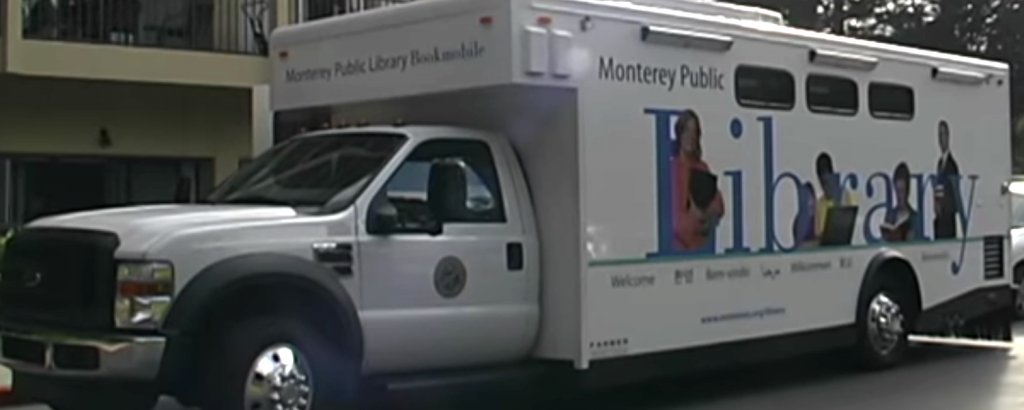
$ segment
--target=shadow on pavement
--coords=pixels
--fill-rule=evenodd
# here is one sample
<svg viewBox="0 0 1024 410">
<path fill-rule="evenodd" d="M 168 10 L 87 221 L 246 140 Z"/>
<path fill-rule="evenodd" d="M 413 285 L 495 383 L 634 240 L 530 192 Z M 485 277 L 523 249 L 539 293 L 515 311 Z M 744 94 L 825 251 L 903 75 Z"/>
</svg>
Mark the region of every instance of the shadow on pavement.
<svg viewBox="0 0 1024 410">
<path fill-rule="evenodd" d="M 929 345 L 913 349 L 907 363 L 900 368 L 879 372 L 857 372 L 832 355 L 818 355 L 795 360 L 777 361 L 632 386 L 586 392 L 573 392 L 561 397 L 527 397 L 525 392 L 517 397 L 494 397 L 460 398 L 442 401 L 402 400 L 385 405 L 374 406 L 374 410 L 421 409 L 477 409 L 483 406 L 493 409 L 565 410 L 569 409 L 606 410 L 719 409 L 738 410 L 742 409 L 763 410 L 767 402 L 780 408 L 815 410 L 861 409 L 868 405 L 874 410 L 918 408 L 933 410 L 959 410 L 973 408 L 996 409 L 990 404 L 1001 395 L 1006 372 L 1014 358 L 1013 353 L 1005 349 L 971 348 Z"/>
</svg>

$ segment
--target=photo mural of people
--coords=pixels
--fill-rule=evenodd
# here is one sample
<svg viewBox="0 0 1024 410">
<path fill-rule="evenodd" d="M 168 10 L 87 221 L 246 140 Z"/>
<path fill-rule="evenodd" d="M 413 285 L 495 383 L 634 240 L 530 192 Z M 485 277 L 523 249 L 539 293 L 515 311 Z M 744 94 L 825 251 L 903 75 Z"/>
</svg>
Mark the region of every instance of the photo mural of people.
<svg viewBox="0 0 1024 410">
<path fill-rule="evenodd" d="M 676 151 L 672 165 L 672 197 L 673 243 L 675 250 L 690 251 L 700 249 L 707 245 L 724 212 L 724 204 L 717 182 L 717 176 L 711 172 L 709 165 L 704 161 L 701 142 L 702 130 L 700 119 L 693 110 L 685 110 L 673 125 L 676 138 Z"/>
<path fill-rule="evenodd" d="M 895 202 L 887 211 L 881 229 L 882 237 L 889 242 L 899 242 L 915 240 L 921 238 L 921 233 L 917 224 L 918 217 L 917 212 L 910 204 L 909 200 L 911 180 L 911 174 L 909 168 L 905 162 L 901 162 L 896 166 L 892 177 Z"/>
<path fill-rule="evenodd" d="M 945 120 L 941 120 L 938 125 L 938 143 L 940 151 L 940 157 L 938 161 L 936 175 L 934 182 L 934 219 L 933 223 L 934 235 L 936 239 L 957 238 L 957 217 L 959 204 L 958 191 L 959 166 L 950 150 L 950 130 L 949 125 Z"/>
<path fill-rule="evenodd" d="M 656 143 L 658 247 L 651 257 L 673 256 L 698 257 L 715 254 L 757 252 L 788 252 L 820 247 L 858 246 L 882 242 L 907 244 L 933 240 L 966 237 L 963 226 L 970 226 L 970 214 L 964 214 L 963 203 L 972 201 L 977 175 L 963 176 L 950 148 L 950 123 L 937 120 L 940 157 L 936 167 L 928 166 L 928 153 L 920 152 L 910 157 L 897 158 L 887 167 L 864 169 L 859 165 L 846 170 L 836 162 L 836 153 L 822 150 L 816 154 L 810 172 L 798 172 L 775 160 L 779 154 L 773 132 L 761 135 L 763 161 L 744 161 L 740 167 L 719 164 L 714 171 L 702 144 L 710 141 L 717 155 L 718 140 L 704 140 L 702 118 L 692 109 L 651 110 L 645 112 L 655 119 Z M 734 118 L 727 123 L 733 144 L 746 143 L 742 120 Z M 755 131 L 772 130 L 765 120 L 758 117 Z M 746 227 L 752 224 L 764 227 L 755 235 Z M 765 204 L 754 204 L 751 198 L 763 199 Z M 727 224 L 719 225 L 727 217 Z"/>
<path fill-rule="evenodd" d="M 855 217 L 857 203 L 853 193 L 843 186 L 838 173 L 836 173 L 831 155 L 826 152 L 821 152 L 816 159 L 815 164 L 816 175 L 822 192 L 815 205 L 814 218 L 814 233 L 815 243 L 822 244 L 823 239 L 832 239 L 823 237 L 828 226 L 829 214 L 833 209 L 842 209 L 852 211 Z M 840 222 L 836 222 L 836 226 L 848 230 L 854 221 L 847 220 Z"/>
<path fill-rule="evenodd" d="M 799 196 L 800 205 L 796 216 L 793 221 L 792 234 L 797 248 L 812 246 L 816 243 L 815 222 L 816 195 L 817 196 L 813 183 L 806 182 L 801 185 L 802 189 Z"/>
</svg>

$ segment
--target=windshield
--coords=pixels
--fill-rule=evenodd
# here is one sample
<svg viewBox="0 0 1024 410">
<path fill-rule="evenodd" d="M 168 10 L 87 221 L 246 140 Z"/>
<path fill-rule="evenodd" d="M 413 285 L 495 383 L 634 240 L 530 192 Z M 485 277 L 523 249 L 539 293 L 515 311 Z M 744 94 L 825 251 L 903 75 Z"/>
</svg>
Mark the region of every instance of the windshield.
<svg viewBox="0 0 1024 410">
<path fill-rule="evenodd" d="M 1015 229 L 1018 228 L 1024 228 L 1024 194 L 1013 193 L 1011 197 L 1012 214 L 1011 217 L 1011 227 Z"/>
<path fill-rule="evenodd" d="M 397 150 L 405 140 L 404 135 L 385 133 L 366 133 L 362 134 L 340 134 L 293 138 L 267 151 L 235 173 L 217 188 L 208 198 L 211 203 L 256 204 L 266 204 L 321 208 L 333 200 L 332 206 L 341 209 L 349 206 Z"/>
</svg>

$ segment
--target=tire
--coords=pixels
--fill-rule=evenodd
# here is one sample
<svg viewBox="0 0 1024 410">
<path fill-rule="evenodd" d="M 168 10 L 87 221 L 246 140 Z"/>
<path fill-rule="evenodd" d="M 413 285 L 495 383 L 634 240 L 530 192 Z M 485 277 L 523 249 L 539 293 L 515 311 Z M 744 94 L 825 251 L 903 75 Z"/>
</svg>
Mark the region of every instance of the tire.
<svg viewBox="0 0 1024 410">
<path fill-rule="evenodd" d="M 202 385 L 201 408 L 205 410 L 272 410 L 280 403 L 284 408 L 300 410 L 331 410 L 351 408 L 354 404 L 360 368 L 357 361 L 349 359 L 338 343 L 333 343 L 312 325 L 288 316 L 266 316 L 247 319 L 223 331 L 203 362 L 208 368 L 203 371 L 204 379 Z M 271 374 L 284 377 L 259 377 L 254 369 L 258 359 L 271 364 L 263 374 Z M 264 387 L 248 398 L 246 393 L 251 384 Z"/>
<path fill-rule="evenodd" d="M 863 297 L 858 305 L 857 330 L 857 364 L 862 368 L 868 370 L 877 370 L 892 367 L 904 360 L 908 346 L 908 331 L 916 316 L 915 308 L 909 302 L 911 298 L 907 290 L 897 281 L 885 276 L 883 275 L 872 280 L 862 292 Z"/>
</svg>

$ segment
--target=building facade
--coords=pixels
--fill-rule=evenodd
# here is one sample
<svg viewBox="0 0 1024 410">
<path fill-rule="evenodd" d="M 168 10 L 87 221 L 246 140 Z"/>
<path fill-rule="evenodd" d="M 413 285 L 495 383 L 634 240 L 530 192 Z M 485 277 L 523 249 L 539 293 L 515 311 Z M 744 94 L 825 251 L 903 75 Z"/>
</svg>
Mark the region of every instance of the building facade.
<svg viewBox="0 0 1024 410">
<path fill-rule="evenodd" d="M 197 201 L 248 158 L 271 145 L 276 134 L 296 132 L 312 123 L 322 124 L 321 118 L 291 118 L 286 115 L 276 122 L 269 108 L 267 42 L 269 33 L 278 26 L 376 8 L 409 0 L 0 0 L 0 227 L 21 224 L 41 216 L 68 211 L 131 204 Z"/>
<path fill-rule="evenodd" d="M 266 47 L 267 34 L 276 26 L 294 21 L 298 0 L 0 0 L 0 225 L 20 224 L 46 214 L 125 204 L 196 201 L 262 146 L 260 134 L 270 134 L 265 87 L 269 74 Z"/>
</svg>

